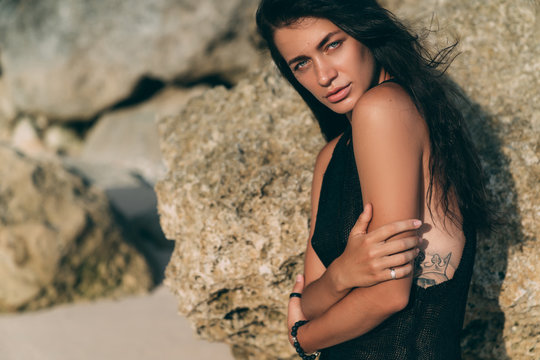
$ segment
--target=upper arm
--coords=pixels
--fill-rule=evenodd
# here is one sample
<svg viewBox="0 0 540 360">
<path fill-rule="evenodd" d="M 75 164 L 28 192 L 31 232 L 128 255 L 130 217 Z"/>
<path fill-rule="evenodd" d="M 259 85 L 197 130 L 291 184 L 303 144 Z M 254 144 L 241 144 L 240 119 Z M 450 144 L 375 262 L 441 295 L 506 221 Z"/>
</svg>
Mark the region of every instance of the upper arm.
<svg viewBox="0 0 540 360">
<path fill-rule="evenodd" d="M 373 230 L 380 226 L 390 222 L 418 216 L 421 197 L 423 125 L 423 121 L 413 104 L 403 90 L 383 88 L 373 93 L 366 94 L 366 99 L 362 98 L 360 102 L 355 109 L 352 122 L 354 151 L 362 192 L 364 203 L 373 203 L 373 219 L 368 230 Z"/>
<path fill-rule="evenodd" d="M 413 218 L 421 219 L 421 209 L 423 209 L 423 197 L 422 152 L 426 134 L 424 122 L 409 97 L 399 85 L 385 85 L 374 89 L 364 95 L 354 109 L 352 118 L 353 144 L 364 204 L 370 202 L 373 207 L 373 216 L 368 228 L 368 232 L 376 229 L 381 226 L 395 221 Z M 404 279 L 383 283 L 361 291 L 373 292 L 376 297 L 388 295 L 390 291 L 395 299 L 401 294 L 402 303 L 408 300 L 411 283 L 411 276 Z M 403 233 L 394 238 L 412 235 L 412 233 Z"/>
<path fill-rule="evenodd" d="M 326 269 L 325 267 L 315 252 L 311 244 L 316 222 L 317 213 L 319 200 L 324 174 L 332 156 L 332 154 L 339 137 L 325 145 L 318 155 L 317 158 L 314 169 L 311 193 L 311 213 L 310 232 L 305 255 L 304 267 L 305 287 L 322 276 Z"/>
</svg>

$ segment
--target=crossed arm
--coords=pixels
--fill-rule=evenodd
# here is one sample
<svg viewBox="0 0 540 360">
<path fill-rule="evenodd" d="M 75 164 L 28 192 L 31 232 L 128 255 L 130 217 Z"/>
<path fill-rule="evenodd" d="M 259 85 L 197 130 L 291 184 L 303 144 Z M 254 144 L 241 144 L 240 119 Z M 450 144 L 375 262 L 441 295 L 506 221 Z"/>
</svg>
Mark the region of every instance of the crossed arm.
<svg viewBox="0 0 540 360">
<path fill-rule="evenodd" d="M 353 143 L 364 203 L 372 203 L 373 215 L 367 229 L 369 233 L 385 224 L 406 219 L 420 219 L 423 206 L 422 169 L 422 145 L 426 135 L 423 121 L 410 100 L 403 90 L 382 86 L 365 94 L 355 108 L 352 117 Z M 397 280 L 383 282 L 368 287 L 346 288 L 340 287 L 339 274 L 343 274 L 346 263 L 343 256 L 339 257 L 326 270 L 308 243 L 305 266 L 305 277 L 307 286 L 304 290 L 302 300 L 302 310 L 310 322 L 299 329 L 297 338 L 306 352 L 324 348 L 352 339 L 368 332 L 396 312 L 404 308 L 408 302 L 412 279 L 410 275 Z M 314 174 L 312 227 L 315 221 L 323 169 L 325 160 L 323 155 L 318 157 L 323 166 L 317 166 Z M 412 232 L 403 232 L 391 238 L 388 242 L 411 236 Z"/>
</svg>

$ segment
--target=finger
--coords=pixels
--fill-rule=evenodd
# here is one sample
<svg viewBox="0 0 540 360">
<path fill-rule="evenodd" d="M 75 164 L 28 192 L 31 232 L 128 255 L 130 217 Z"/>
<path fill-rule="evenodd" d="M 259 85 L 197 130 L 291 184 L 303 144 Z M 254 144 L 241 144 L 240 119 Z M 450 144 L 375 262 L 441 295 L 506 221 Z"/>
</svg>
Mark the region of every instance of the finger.
<svg viewBox="0 0 540 360">
<path fill-rule="evenodd" d="M 375 241 L 384 241 L 391 237 L 406 231 L 410 231 L 418 229 L 422 224 L 421 220 L 413 219 L 398 221 L 388 224 L 382 226 L 374 231 L 370 233 Z"/>
<path fill-rule="evenodd" d="M 351 233 L 358 234 L 366 234 L 370 222 L 372 218 L 372 205 L 368 202 L 364 207 L 364 209 L 362 213 L 361 213 L 351 231 Z"/>
<path fill-rule="evenodd" d="M 406 277 L 412 274 L 413 270 L 413 266 L 410 262 L 406 264 L 401 266 L 395 267 L 393 267 L 394 271 L 395 271 L 395 279 L 401 279 Z M 381 273 L 382 278 L 381 280 L 383 281 L 388 280 L 395 280 L 393 279 L 392 279 L 391 270 L 392 268 L 387 268 Z"/>
<path fill-rule="evenodd" d="M 413 249 L 417 249 L 420 244 L 421 238 L 417 236 L 410 236 L 405 238 L 395 239 L 388 242 L 380 243 L 379 252 L 380 250 L 380 256 L 389 256 L 398 253 Z"/>
<path fill-rule="evenodd" d="M 300 298 L 296 297 L 290 297 L 288 305 L 288 325 L 290 329 L 294 323 L 304 318 L 304 315 L 301 309 L 301 302 Z M 304 286 L 304 279 L 303 275 L 297 275 L 295 283 L 292 290 L 293 293 L 298 293 L 302 294 Z"/>
<path fill-rule="evenodd" d="M 296 278 L 295 284 L 294 284 L 292 292 L 301 294 L 303 290 L 304 286 L 304 278 L 302 274 L 298 274 Z"/>
<path fill-rule="evenodd" d="M 412 249 L 401 253 L 388 256 L 382 259 L 380 263 L 381 268 L 395 268 L 399 266 L 403 266 L 407 264 L 412 262 L 416 257 L 418 255 L 418 251 L 416 249 Z"/>
</svg>

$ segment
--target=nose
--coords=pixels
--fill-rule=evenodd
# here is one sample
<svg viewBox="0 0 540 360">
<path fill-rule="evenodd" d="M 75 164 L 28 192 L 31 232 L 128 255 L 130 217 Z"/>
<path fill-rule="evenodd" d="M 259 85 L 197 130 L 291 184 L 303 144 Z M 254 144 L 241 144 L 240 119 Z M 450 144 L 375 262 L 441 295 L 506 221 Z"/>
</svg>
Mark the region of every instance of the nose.
<svg viewBox="0 0 540 360">
<path fill-rule="evenodd" d="M 323 61 L 320 61 L 316 64 L 315 64 L 318 82 L 320 86 L 326 87 L 330 85 L 331 85 L 332 81 L 337 77 L 337 72 L 335 68 L 330 64 Z"/>
</svg>

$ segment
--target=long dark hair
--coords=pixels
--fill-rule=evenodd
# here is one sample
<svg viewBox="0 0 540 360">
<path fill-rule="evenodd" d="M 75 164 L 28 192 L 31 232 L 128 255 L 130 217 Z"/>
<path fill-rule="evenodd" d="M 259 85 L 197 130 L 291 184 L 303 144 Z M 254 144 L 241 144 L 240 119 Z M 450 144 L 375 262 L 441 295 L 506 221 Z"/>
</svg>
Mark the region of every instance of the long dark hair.
<svg viewBox="0 0 540 360">
<path fill-rule="evenodd" d="M 432 55 L 420 42 L 419 37 L 410 32 L 394 15 L 373 0 L 262 0 L 257 11 L 256 19 L 259 32 L 267 44 L 274 62 L 282 74 L 298 92 L 311 109 L 327 141 L 342 133 L 349 124 L 345 115 L 336 113 L 321 103 L 299 83 L 276 47 L 273 37 L 276 29 L 296 23 L 299 19 L 309 17 L 327 19 L 370 49 L 377 65 L 391 75 L 409 94 L 428 125 L 431 146 L 430 173 L 427 201 L 430 213 L 434 183 L 440 190 L 439 204 L 445 214 L 453 223 L 471 226 L 479 231 L 489 232 L 493 219 L 488 202 L 480 162 L 465 126 L 463 116 L 455 104 L 455 99 L 461 95 L 446 83 L 443 75 L 453 58 L 456 42 Z M 461 215 L 451 210 L 451 195 L 455 195 Z"/>
</svg>

